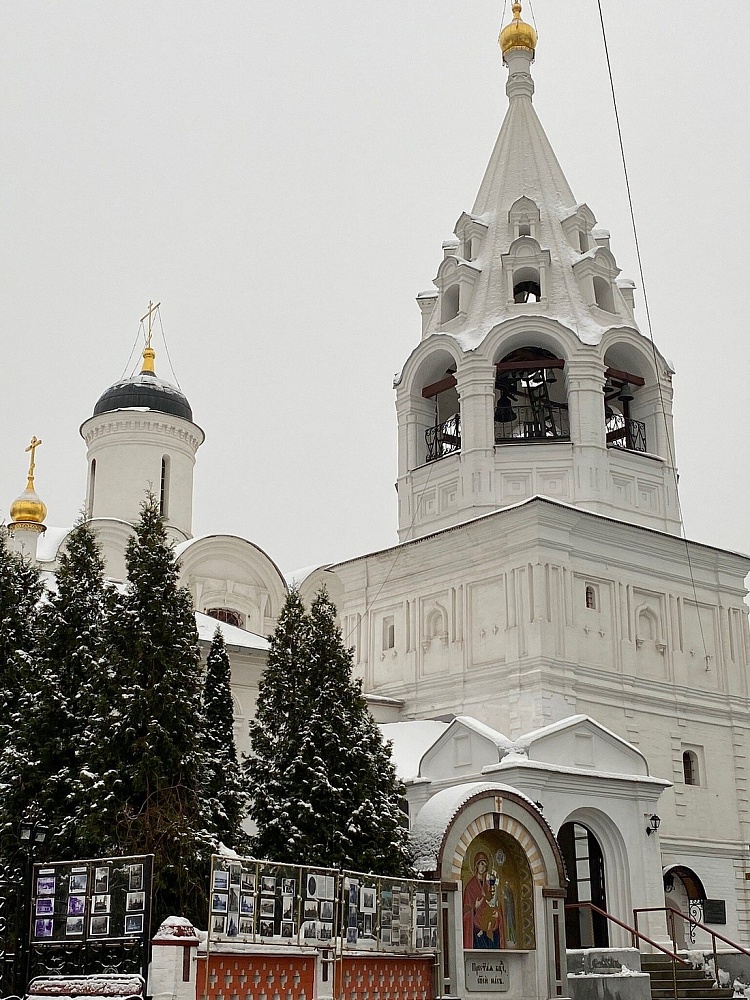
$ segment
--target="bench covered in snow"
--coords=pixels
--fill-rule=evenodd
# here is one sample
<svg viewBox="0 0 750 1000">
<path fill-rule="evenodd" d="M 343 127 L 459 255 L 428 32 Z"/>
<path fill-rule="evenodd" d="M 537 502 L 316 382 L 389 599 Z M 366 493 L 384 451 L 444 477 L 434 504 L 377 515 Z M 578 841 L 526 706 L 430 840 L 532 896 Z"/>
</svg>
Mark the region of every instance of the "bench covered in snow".
<svg viewBox="0 0 750 1000">
<path fill-rule="evenodd" d="M 127 1000 L 132 997 L 141 1000 L 145 995 L 145 983 L 143 977 L 137 974 L 108 974 L 72 976 L 42 976 L 34 978 L 29 984 L 25 1000 L 49 1000 L 54 997 L 63 1000 Z"/>
</svg>

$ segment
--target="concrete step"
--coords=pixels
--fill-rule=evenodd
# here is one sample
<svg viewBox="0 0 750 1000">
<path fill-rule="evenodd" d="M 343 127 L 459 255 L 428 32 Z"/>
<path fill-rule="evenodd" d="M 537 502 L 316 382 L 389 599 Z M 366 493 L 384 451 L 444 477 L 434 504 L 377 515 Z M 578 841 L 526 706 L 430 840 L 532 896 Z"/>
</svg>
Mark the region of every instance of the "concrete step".
<svg viewBox="0 0 750 1000">
<path fill-rule="evenodd" d="M 652 1000 L 674 1000 L 675 992 L 674 981 L 676 977 L 678 1000 L 731 1000 L 734 990 L 727 988 L 714 988 L 712 978 L 705 976 L 703 969 L 694 969 L 688 966 L 678 965 L 673 976 L 672 961 L 665 955 L 641 954 L 641 969 L 650 975 Z"/>
<path fill-rule="evenodd" d="M 709 980 L 708 982 L 700 987 L 687 989 L 678 983 L 677 990 L 678 997 L 688 1000 L 701 1000 L 708 995 L 716 1000 L 731 1000 L 733 993 L 733 989 L 714 989 Z M 674 991 L 672 986 L 654 987 L 652 983 L 651 992 L 653 1000 L 666 1000 L 674 996 Z"/>
</svg>

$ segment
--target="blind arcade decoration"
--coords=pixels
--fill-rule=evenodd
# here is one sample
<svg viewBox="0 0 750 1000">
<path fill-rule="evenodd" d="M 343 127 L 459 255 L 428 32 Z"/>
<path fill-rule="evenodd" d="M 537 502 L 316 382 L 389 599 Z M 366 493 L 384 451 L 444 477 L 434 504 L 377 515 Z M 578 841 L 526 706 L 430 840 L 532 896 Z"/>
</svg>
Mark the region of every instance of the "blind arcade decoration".
<svg viewBox="0 0 750 1000">
<path fill-rule="evenodd" d="M 146 976 L 150 934 L 153 869 L 153 855 L 94 859 L 34 865 L 33 871 L 30 930 L 32 975 L 69 972 L 94 973 L 105 971 L 132 972 Z"/>
<path fill-rule="evenodd" d="M 407 879 L 380 877 L 353 872 L 214 855 L 212 859 L 210 900 L 209 942 L 239 942 L 290 944 L 394 952 L 437 951 L 439 944 L 439 883 Z"/>
</svg>

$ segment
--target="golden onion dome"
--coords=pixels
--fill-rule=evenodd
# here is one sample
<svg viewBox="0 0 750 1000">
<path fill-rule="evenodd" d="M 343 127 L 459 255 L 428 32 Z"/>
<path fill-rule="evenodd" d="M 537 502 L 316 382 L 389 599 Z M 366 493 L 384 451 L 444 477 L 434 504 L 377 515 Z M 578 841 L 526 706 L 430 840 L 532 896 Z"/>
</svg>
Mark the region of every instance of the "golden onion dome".
<svg viewBox="0 0 750 1000">
<path fill-rule="evenodd" d="M 20 522 L 42 524 L 47 514 L 47 507 L 35 492 L 34 485 L 35 456 L 36 450 L 43 442 L 34 435 L 25 451 L 30 454 L 29 466 L 26 489 L 11 505 L 10 512 L 12 522 L 16 523 Z"/>
<path fill-rule="evenodd" d="M 12 522 L 28 522 L 42 524 L 47 516 L 47 507 L 34 490 L 33 483 L 11 504 L 10 513 Z"/>
<path fill-rule="evenodd" d="M 504 56 L 510 49 L 525 49 L 534 52 L 536 48 L 538 38 L 537 33 L 532 26 L 522 21 L 520 16 L 522 8 L 521 3 L 516 0 L 512 8 L 514 17 L 512 21 L 503 28 L 499 36 L 499 45 Z"/>
</svg>

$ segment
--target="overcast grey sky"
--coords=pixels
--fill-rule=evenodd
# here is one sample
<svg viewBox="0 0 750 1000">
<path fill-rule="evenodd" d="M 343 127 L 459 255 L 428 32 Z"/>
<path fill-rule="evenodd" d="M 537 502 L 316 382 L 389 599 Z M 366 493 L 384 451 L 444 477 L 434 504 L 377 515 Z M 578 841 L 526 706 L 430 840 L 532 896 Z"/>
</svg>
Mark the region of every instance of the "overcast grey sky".
<svg viewBox="0 0 750 1000">
<path fill-rule="evenodd" d="M 396 429 L 392 380 L 420 336 L 416 293 L 431 286 L 446 239 L 462 211 L 470 209 L 505 110 L 505 71 L 496 45 L 503 0 L 331 0 L 318 4 L 296 0 L 111 0 L 14 0 L 0 3 L 0 176 L 2 184 L 0 499 L 4 513 L 25 484 L 25 446 L 33 433 L 45 440 L 37 455 L 37 486 L 52 526 L 70 523 L 85 497 L 85 448 L 77 430 L 102 391 L 122 374 L 148 299 L 158 300 L 176 374 L 206 435 L 196 468 L 194 533 L 233 532 L 251 538 L 285 569 L 352 556 L 396 541 Z M 748 143 L 750 3 L 734 0 L 712 5 L 696 0 L 603 0 L 656 343 L 676 369 L 674 414 L 687 536 L 713 544 L 750 552 L 747 449 L 749 380 L 747 271 L 750 254 L 750 157 Z M 610 232 L 618 265 L 640 285 L 595 0 L 533 0 L 538 35 L 535 105 L 575 194 Z M 158 339 L 157 372 L 172 379 Z M 645 332 L 643 297 L 639 286 L 636 311 Z"/>
</svg>

